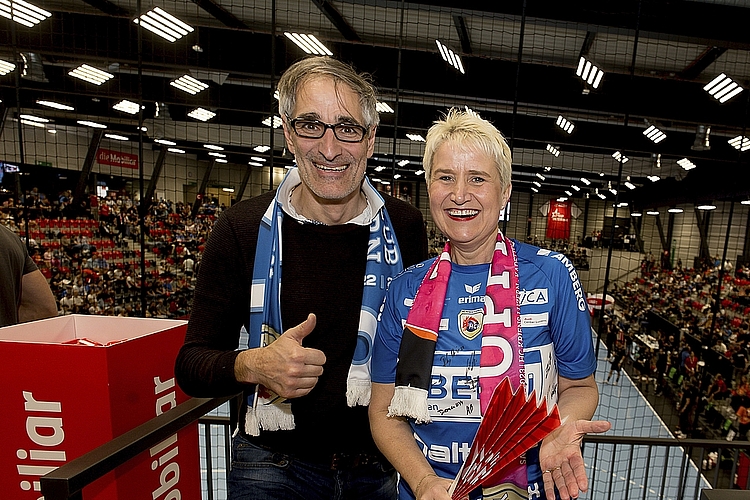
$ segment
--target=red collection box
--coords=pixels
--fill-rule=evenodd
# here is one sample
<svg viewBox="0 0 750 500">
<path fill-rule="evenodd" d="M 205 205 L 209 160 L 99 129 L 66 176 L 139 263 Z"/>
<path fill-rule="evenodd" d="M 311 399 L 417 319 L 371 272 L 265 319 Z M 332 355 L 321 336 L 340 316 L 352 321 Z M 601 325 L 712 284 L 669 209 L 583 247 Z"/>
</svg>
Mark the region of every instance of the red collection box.
<svg viewBox="0 0 750 500">
<path fill-rule="evenodd" d="M 4 439 L 0 441 L 0 489 L 2 498 L 25 500 L 41 500 L 39 477 L 189 399 L 175 384 L 174 364 L 177 353 L 184 340 L 187 322 L 178 320 L 71 315 L 0 328 L 0 399 L 2 406 L 0 421 Z M 200 499 L 200 475 L 197 425 L 190 425 L 82 490 L 85 500 L 178 500 Z"/>
</svg>

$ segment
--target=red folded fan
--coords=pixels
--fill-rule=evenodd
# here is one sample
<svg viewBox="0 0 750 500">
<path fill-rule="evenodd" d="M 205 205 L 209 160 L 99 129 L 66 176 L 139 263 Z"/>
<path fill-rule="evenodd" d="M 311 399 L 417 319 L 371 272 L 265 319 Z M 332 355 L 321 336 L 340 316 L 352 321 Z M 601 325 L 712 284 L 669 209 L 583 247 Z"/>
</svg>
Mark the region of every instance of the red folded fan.
<svg viewBox="0 0 750 500">
<path fill-rule="evenodd" d="M 494 485 L 504 477 L 516 464 L 519 457 L 540 441 L 560 425 L 560 420 L 557 405 L 548 413 L 546 399 L 537 407 L 535 391 L 526 398 L 524 389 L 513 392 L 507 378 L 496 387 L 476 435 L 468 456 L 452 486 L 452 499 L 457 500 L 466 496 L 473 490 L 482 485 Z"/>
</svg>

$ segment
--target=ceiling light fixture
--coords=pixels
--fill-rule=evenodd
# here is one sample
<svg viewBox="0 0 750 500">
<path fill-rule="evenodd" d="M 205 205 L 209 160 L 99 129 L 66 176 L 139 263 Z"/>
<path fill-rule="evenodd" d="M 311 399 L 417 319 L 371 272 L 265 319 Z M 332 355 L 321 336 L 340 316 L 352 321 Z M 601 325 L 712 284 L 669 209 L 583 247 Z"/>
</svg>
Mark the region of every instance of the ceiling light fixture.
<svg viewBox="0 0 750 500">
<path fill-rule="evenodd" d="M 739 202 L 743 205 L 750 205 L 750 200 L 742 200 L 744 201 Z"/>
<path fill-rule="evenodd" d="M 42 122 L 24 119 L 25 118 L 20 118 L 19 121 L 21 124 L 28 125 L 40 128 L 46 128 L 46 125 Z"/>
<path fill-rule="evenodd" d="M 220 158 L 215 158 L 214 162 L 221 163 L 225 164 L 228 163 L 228 160 Z"/>
<path fill-rule="evenodd" d="M 259 145 L 259 146 L 254 147 L 253 150 L 259 153 L 264 153 L 271 149 L 270 146 L 263 145 Z"/>
<path fill-rule="evenodd" d="M 262 122 L 262 124 L 270 127 L 272 122 L 271 121 L 273 118 L 273 128 L 279 128 L 282 124 L 283 123 L 281 118 L 277 116 L 273 116 L 273 117 L 274 118 L 270 117 L 265 118 Z"/>
<path fill-rule="evenodd" d="M 86 64 L 82 64 L 82 65 L 69 72 L 69 75 L 96 85 L 100 85 L 109 80 L 115 77 L 113 74 L 95 68 Z"/>
<path fill-rule="evenodd" d="M 590 185 L 592 183 L 587 179 L 582 177 L 580 180 L 586 185 Z"/>
<path fill-rule="evenodd" d="M 200 107 L 193 110 L 186 115 L 197 120 L 205 122 L 215 117 L 216 113 L 205 109 Z"/>
<path fill-rule="evenodd" d="M 571 185 L 571 189 L 572 187 L 577 193 L 578 191 L 579 193 L 580 189 L 581 188 L 576 185 Z"/>
<path fill-rule="evenodd" d="M 77 122 L 78 124 L 94 128 L 105 129 L 107 128 L 107 126 L 99 123 L 86 120 L 78 120 Z"/>
<path fill-rule="evenodd" d="M 545 176 L 539 173 L 535 173 L 536 177 L 537 177 L 543 181 L 547 180 L 546 179 Z"/>
<path fill-rule="evenodd" d="M 564 202 L 568 200 L 568 198 L 566 197 L 558 197 L 556 201 L 560 202 Z"/>
<path fill-rule="evenodd" d="M 712 210 L 716 209 L 716 206 L 712 204 L 703 204 L 697 206 L 697 209 L 705 211 Z"/>
<path fill-rule="evenodd" d="M 169 83 L 170 85 L 192 95 L 195 95 L 208 88 L 210 86 L 186 74 Z"/>
<path fill-rule="evenodd" d="M 109 134 L 104 134 L 104 137 L 115 140 L 122 141 L 128 141 L 129 139 L 128 137 L 116 134 L 111 134 L 107 133 Z"/>
<path fill-rule="evenodd" d="M 692 169 L 696 168 L 696 165 L 688 159 L 687 158 L 683 158 L 683 159 L 677 161 L 677 164 L 681 166 L 684 170 L 688 171 Z"/>
<path fill-rule="evenodd" d="M 9 62 L 4 60 L 0 59 L 0 76 L 3 76 L 7 74 L 15 69 L 15 64 Z"/>
<path fill-rule="evenodd" d="M 534 188 L 536 187 L 531 187 L 531 189 L 534 193 L 538 193 L 539 192 L 538 189 Z"/>
<path fill-rule="evenodd" d="M 546 150 L 552 154 L 556 157 L 558 157 L 560 153 L 559 149 L 554 146 L 550 144 L 547 144 L 546 149 Z"/>
<path fill-rule="evenodd" d="M 18 117 L 24 120 L 29 121 L 40 123 L 47 123 L 51 120 L 45 118 L 39 117 L 32 115 L 26 114 L 22 114 Z"/>
<path fill-rule="evenodd" d="M 416 171 L 415 170 L 415 175 L 421 175 L 425 173 L 425 171 L 421 169 L 420 169 Z"/>
<path fill-rule="evenodd" d="M 670 208 L 666 211 L 668 211 L 668 213 L 683 213 L 683 209 L 679 208 Z"/>
<path fill-rule="evenodd" d="M 254 156 L 250 158 L 251 160 L 259 162 L 264 162 L 268 159 L 261 157 Z"/>
<path fill-rule="evenodd" d="M 650 125 L 643 133 L 646 137 L 652 141 L 657 144 L 664 140 L 666 138 L 666 134 L 654 125 Z"/>
<path fill-rule="evenodd" d="M 586 83 L 590 85 L 595 89 L 597 89 L 603 77 L 604 73 L 600 68 L 589 60 L 582 56 L 581 55 L 576 71 L 576 75 L 582 78 Z"/>
<path fill-rule="evenodd" d="M 650 210 L 646 212 L 646 214 L 652 216 L 657 216 L 661 214 L 659 213 L 661 212 L 657 211 Z"/>
<path fill-rule="evenodd" d="M 178 143 L 165 139 L 160 139 L 162 138 L 154 140 L 155 143 L 168 146 L 174 146 Z"/>
<path fill-rule="evenodd" d="M 258 167 L 263 167 L 264 165 L 260 163 L 256 162 L 248 162 L 248 165 Z M 290 167 L 284 167 L 287 168 L 292 168 Z"/>
<path fill-rule="evenodd" d="M 564 191 L 569 197 L 572 196 L 572 192 L 567 190 Z"/>
<path fill-rule="evenodd" d="M 449 48 L 436 39 L 435 40 L 441 55 L 444 61 L 457 70 L 461 73 L 465 74 L 464 68 L 459 55 L 454 52 Z"/>
<path fill-rule="evenodd" d="M 139 105 L 131 101 L 123 99 L 119 102 L 113 106 L 113 109 L 126 113 L 133 115 L 138 113 L 139 109 Z M 142 107 L 145 108 L 145 106 Z"/>
<path fill-rule="evenodd" d="M 213 156 L 219 158 L 226 158 L 227 155 L 223 153 L 215 152 L 209 152 L 208 154 L 209 156 Z"/>
<path fill-rule="evenodd" d="M 641 217 L 643 213 L 634 211 L 635 212 L 631 212 L 631 217 Z"/>
<path fill-rule="evenodd" d="M 401 167 L 403 167 L 410 163 L 409 160 L 405 159 L 402 160 L 396 163 Z"/>
<path fill-rule="evenodd" d="M 41 100 L 37 100 L 36 103 L 40 105 L 56 109 L 67 111 L 73 111 L 74 107 L 52 101 Z"/>
<path fill-rule="evenodd" d="M 179 154 L 183 154 L 187 153 L 183 150 L 178 148 L 168 148 L 167 151 L 170 152 Z"/>
<path fill-rule="evenodd" d="M 536 187 L 541 188 L 541 183 L 540 183 L 537 181 L 532 181 L 532 185 L 533 183 Z"/>
<path fill-rule="evenodd" d="M 221 146 L 209 144 L 204 144 L 203 147 L 210 150 L 218 151 L 222 151 L 225 149 Z"/>
<path fill-rule="evenodd" d="M 417 134 L 411 134 L 407 133 L 406 136 L 408 138 L 413 141 L 420 142 L 425 142 L 425 140 L 421 135 Z"/>
<path fill-rule="evenodd" d="M 575 126 L 574 124 L 566 119 L 561 115 L 559 115 L 556 121 L 556 125 L 563 129 L 563 130 L 569 134 L 571 134 Z"/>
<path fill-rule="evenodd" d="M 401 174 L 394 174 L 393 178 L 396 179 L 397 179 L 401 178 Z"/>
<path fill-rule="evenodd" d="M 636 186 L 630 182 L 628 181 L 627 180 L 624 184 L 628 189 L 632 190 L 636 189 Z"/>
<path fill-rule="evenodd" d="M 394 110 L 387 103 L 378 101 L 376 104 L 376 110 L 380 113 L 394 113 Z"/>
<path fill-rule="evenodd" d="M 133 22 L 169 41 L 174 42 L 194 31 L 193 27 L 185 23 L 157 6 L 154 9 L 133 20 Z"/>
<path fill-rule="evenodd" d="M 653 182 L 656 182 L 660 180 L 660 177 L 655 175 L 649 175 L 651 176 L 647 176 L 647 180 L 648 179 Z"/>
<path fill-rule="evenodd" d="M 322 56 L 331 56 L 334 54 L 312 34 L 307 34 L 288 32 L 284 32 L 284 35 L 294 43 L 306 53 Z"/>
<path fill-rule="evenodd" d="M 52 15 L 51 13 L 23 0 L 0 0 L 0 16 L 5 17 L 27 27 L 32 27 L 38 24 Z"/>
<path fill-rule="evenodd" d="M 750 138 L 742 136 L 738 136 L 729 140 L 728 143 L 736 149 L 743 151 L 750 149 Z"/>
<path fill-rule="evenodd" d="M 387 167 L 383 166 L 378 166 L 373 169 L 377 172 L 381 172 Z"/>
<path fill-rule="evenodd" d="M 722 73 L 702 88 L 707 91 L 712 96 L 717 99 L 720 103 L 724 103 L 744 90 L 743 87 L 739 86 L 734 80 Z"/>
<path fill-rule="evenodd" d="M 616 159 L 619 162 L 623 163 L 623 164 L 630 160 L 629 159 L 629 158 L 623 155 L 620 151 L 616 151 L 616 152 L 612 154 L 612 157 Z M 600 173 L 600 176 L 603 176 L 603 173 Z"/>
</svg>

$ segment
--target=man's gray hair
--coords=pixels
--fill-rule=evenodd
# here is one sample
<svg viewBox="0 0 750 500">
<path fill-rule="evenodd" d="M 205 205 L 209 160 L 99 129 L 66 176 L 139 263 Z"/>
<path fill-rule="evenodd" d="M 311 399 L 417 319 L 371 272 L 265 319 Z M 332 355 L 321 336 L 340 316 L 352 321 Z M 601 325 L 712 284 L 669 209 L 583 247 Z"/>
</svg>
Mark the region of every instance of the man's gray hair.
<svg viewBox="0 0 750 500">
<path fill-rule="evenodd" d="M 294 118 L 292 114 L 295 107 L 298 89 L 310 78 L 316 76 L 327 76 L 332 78 L 336 84 L 342 82 L 358 95 L 364 121 L 363 125 L 369 129 L 379 124 L 379 116 L 376 108 L 377 102 L 376 92 L 369 75 L 357 73 L 351 66 L 332 58 L 323 56 L 306 58 L 295 63 L 286 70 L 278 82 L 279 102 L 279 111 L 283 118 Z"/>
</svg>

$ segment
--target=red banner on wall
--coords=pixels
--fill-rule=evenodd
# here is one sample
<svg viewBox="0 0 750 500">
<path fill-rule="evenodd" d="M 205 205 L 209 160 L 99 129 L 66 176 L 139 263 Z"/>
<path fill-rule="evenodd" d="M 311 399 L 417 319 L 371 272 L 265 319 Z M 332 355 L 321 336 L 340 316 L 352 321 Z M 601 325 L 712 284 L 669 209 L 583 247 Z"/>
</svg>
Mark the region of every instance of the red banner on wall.
<svg viewBox="0 0 750 500">
<path fill-rule="evenodd" d="M 547 215 L 547 220 L 546 239 L 568 239 L 570 236 L 571 214 L 571 206 L 570 202 L 566 202 L 550 201 L 550 206 Z"/>
<path fill-rule="evenodd" d="M 115 166 L 126 168 L 137 169 L 138 167 L 138 155 L 126 153 L 100 148 L 97 152 L 97 161 L 99 164 Z"/>
</svg>

